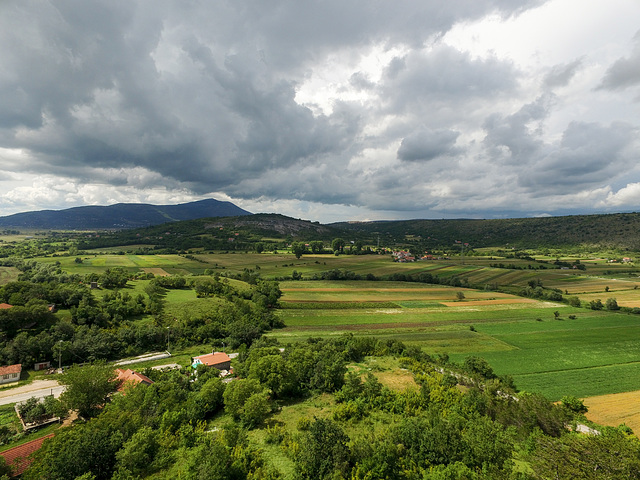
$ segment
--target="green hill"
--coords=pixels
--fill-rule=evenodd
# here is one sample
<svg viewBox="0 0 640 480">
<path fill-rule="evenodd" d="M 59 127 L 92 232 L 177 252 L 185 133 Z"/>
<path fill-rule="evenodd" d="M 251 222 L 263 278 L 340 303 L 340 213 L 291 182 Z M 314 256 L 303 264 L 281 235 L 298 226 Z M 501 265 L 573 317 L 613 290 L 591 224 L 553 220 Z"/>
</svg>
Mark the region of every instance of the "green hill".
<svg viewBox="0 0 640 480">
<path fill-rule="evenodd" d="M 94 229 L 111 229 L 134 228 L 205 217 L 250 215 L 250 213 L 229 202 L 223 202 L 212 199 L 207 199 L 199 201 L 175 205 L 127 204 L 122 203 L 108 206 L 86 206 L 60 210 L 48 210 L 20 213 L 0 218 L 0 227 L 11 227 L 41 229 L 79 230 Z"/>
<path fill-rule="evenodd" d="M 619 214 L 585 215 L 535 218 L 499 219 L 458 219 L 389 221 L 337 223 L 330 226 L 347 230 L 359 235 L 371 238 L 378 236 L 386 242 L 401 243 L 410 240 L 436 245 L 450 245 L 457 241 L 468 243 L 475 247 L 496 247 L 508 245 L 523 248 L 558 247 L 573 247 L 578 246 L 635 250 L 640 250 L 640 237 L 636 234 L 640 229 L 640 213 L 621 213 Z"/>
<path fill-rule="evenodd" d="M 123 245 L 150 244 L 160 248 L 183 250 L 198 248 L 217 250 L 239 250 L 252 249 L 256 242 L 279 244 L 301 241 L 322 240 L 327 246 L 335 238 L 340 237 L 349 242 L 361 241 L 365 244 L 389 247 L 415 245 L 426 248 L 450 247 L 457 241 L 468 243 L 473 247 L 566 248 L 611 249 L 622 251 L 640 251 L 640 238 L 636 234 L 640 229 L 640 213 L 622 213 L 617 214 L 508 219 L 463 219 L 417 220 L 336 223 L 327 225 L 277 214 L 260 214 L 241 216 L 206 218 L 101 234 L 97 237 L 84 239 L 79 247 L 83 249 Z"/>
</svg>

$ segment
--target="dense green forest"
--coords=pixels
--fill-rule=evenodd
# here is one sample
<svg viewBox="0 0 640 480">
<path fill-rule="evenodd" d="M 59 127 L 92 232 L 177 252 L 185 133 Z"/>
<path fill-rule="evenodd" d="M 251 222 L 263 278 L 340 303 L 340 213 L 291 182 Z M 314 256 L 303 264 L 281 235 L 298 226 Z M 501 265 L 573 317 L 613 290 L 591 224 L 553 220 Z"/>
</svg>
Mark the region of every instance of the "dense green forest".
<svg viewBox="0 0 640 480">
<path fill-rule="evenodd" d="M 351 231 L 353 235 L 359 235 L 373 237 L 377 235 L 389 242 L 401 242 L 408 237 L 419 237 L 424 244 L 448 246 L 457 241 L 466 242 L 477 247 L 513 246 L 523 248 L 572 248 L 581 247 L 606 249 L 613 248 L 640 251 L 640 239 L 634 234 L 640 227 L 640 213 L 618 213 L 617 214 L 581 215 L 554 217 L 502 219 L 457 219 L 360 222 L 339 223 L 330 225 Z"/>
<path fill-rule="evenodd" d="M 323 241 L 329 246 L 334 238 L 343 238 L 349 242 L 359 241 L 364 244 L 388 247 L 414 245 L 419 249 L 450 248 L 458 241 L 468 243 L 474 247 L 558 248 L 571 249 L 582 248 L 597 249 L 640 250 L 640 240 L 634 233 L 640 229 L 640 213 L 585 215 L 558 217 L 482 220 L 468 219 L 417 220 L 339 223 L 327 225 L 271 214 L 193 220 L 140 229 L 105 232 L 98 236 L 83 237 L 78 246 L 81 250 L 101 247 L 151 244 L 155 250 L 176 252 L 192 249 L 219 250 L 254 250 L 256 243 L 261 243 L 268 249 L 289 244 L 294 241 Z"/>
</svg>

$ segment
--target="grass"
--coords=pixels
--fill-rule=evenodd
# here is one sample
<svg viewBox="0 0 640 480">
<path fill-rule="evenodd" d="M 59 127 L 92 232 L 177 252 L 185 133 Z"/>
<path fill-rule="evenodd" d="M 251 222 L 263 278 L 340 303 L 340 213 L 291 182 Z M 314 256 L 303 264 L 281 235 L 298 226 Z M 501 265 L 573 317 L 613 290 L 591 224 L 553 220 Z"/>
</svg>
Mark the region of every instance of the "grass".
<svg viewBox="0 0 640 480">
<path fill-rule="evenodd" d="M 169 290 L 165 298 L 166 304 L 163 315 L 167 318 L 176 318 L 185 321 L 198 317 L 205 316 L 213 310 L 216 310 L 227 301 L 217 297 L 201 298 L 197 298 L 194 290 L 187 289 L 181 290 Z"/>
<path fill-rule="evenodd" d="M 449 353 L 454 360 L 461 361 L 466 355 L 483 355 L 498 374 L 511 374 L 522 388 L 539 390 L 548 395 L 617 392 L 633 388 L 633 382 L 600 374 L 606 370 L 612 375 L 640 361 L 635 347 L 640 339 L 640 317 L 572 308 L 564 304 L 536 301 L 493 291 L 413 283 L 374 281 L 281 281 L 283 308 L 277 312 L 287 327 L 268 333 L 285 342 L 302 341 L 310 336 L 335 337 L 346 333 L 387 340 L 394 339 L 419 347 L 428 353 Z M 423 272 L 445 278 L 457 278 L 466 284 L 480 286 L 496 284 L 518 290 L 532 280 L 579 297 L 584 302 L 594 299 L 616 298 L 620 306 L 640 306 L 639 279 L 633 265 L 608 264 L 605 255 L 562 256 L 557 252 L 535 257 L 549 262 L 546 270 L 537 270 L 541 263 L 513 258 L 469 256 L 462 265 L 459 258 L 402 264 L 393 262 L 390 256 L 304 255 L 299 260 L 289 253 L 230 253 L 224 254 L 194 253 L 195 260 L 176 255 L 93 254 L 82 255 L 83 263 L 76 264 L 73 257 L 46 257 L 37 261 L 60 262 L 64 270 L 82 274 L 119 266 L 134 272 L 157 268 L 171 274 L 202 274 L 206 268 L 225 274 L 254 270 L 265 278 L 287 277 L 297 270 L 306 280 L 329 270 L 338 269 L 379 276 L 395 273 L 415 274 Z M 218 308 L 221 300 L 196 298 L 192 290 L 172 290 L 167 293 L 165 315 L 169 318 L 196 318 Z M 552 268 L 556 258 L 570 262 L 580 259 L 587 270 L 563 270 Z M 130 281 L 127 287 L 130 293 L 143 292 L 146 281 Z M 490 267 L 498 263 L 520 267 L 516 269 Z M 592 378 L 592 389 L 581 385 Z M 464 299 L 458 299 L 458 292 L 464 293 Z M 570 321 L 569 314 L 579 317 Z M 561 319 L 554 319 L 557 310 Z"/>
<path fill-rule="evenodd" d="M 569 394 L 580 396 L 594 393 L 608 393 L 632 388 L 633 381 L 616 381 L 602 371 L 616 372 L 616 368 L 640 362 L 640 353 L 635 346 L 640 342 L 640 319 L 632 315 L 575 308 L 562 304 L 524 299 L 500 293 L 433 285 L 393 282 L 343 282 L 339 281 L 295 282 L 291 281 L 280 284 L 284 294 L 281 301 L 288 306 L 278 312 L 287 327 L 268 334 L 286 342 L 300 341 L 310 336 L 333 337 L 347 333 L 386 340 L 393 339 L 417 346 L 431 354 L 448 353 L 454 361 L 462 361 L 467 355 L 483 355 L 499 375 L 512 375 L 520 388 L 539 391 L 553 398 Z M 370 308 L 372 299 L 382 302 L 392 302 L 396 308 Z M 466 297 L 459 301 L 455 294 L 461 290 Z M 584 386 L 584 378 L 592 379 L 588 388 Z M 318 308 L 305 310 L 306 302 Z M 348 308 L 350 303 L 356 308 Z"/>
<path fill-rule="evenodd" d="M 590 397 L 585 399 L 584 403 L 588 410 L 586 416 L 588 420 L 603 425 L 613 426 L 615 427 L 624 424 L 630 427 L 636 433 L 640 432 L 640 391 L 632 391 L 623 393 Z"/>
<path fill-rule="evenodd" d="M 20 273 L 20 271 L 14 267 L 0 267 L 0 286 L 13 281 L 17 280 Z"/>
</svg>

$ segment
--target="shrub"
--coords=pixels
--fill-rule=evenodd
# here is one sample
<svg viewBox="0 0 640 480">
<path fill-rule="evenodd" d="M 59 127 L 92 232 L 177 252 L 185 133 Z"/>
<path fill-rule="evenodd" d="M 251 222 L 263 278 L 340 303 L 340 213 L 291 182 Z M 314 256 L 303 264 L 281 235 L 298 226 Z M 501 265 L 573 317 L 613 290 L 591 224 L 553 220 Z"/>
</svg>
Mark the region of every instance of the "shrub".
<svg viewBox="0 0 640 480">
<path fill-rule="evenodd" d="M 613 311 L 618 310 L 620 309 L 615 298 L 610 298 L 606 300 L 605 304 L 605 308 L 608 310 Z"/>
</svg>

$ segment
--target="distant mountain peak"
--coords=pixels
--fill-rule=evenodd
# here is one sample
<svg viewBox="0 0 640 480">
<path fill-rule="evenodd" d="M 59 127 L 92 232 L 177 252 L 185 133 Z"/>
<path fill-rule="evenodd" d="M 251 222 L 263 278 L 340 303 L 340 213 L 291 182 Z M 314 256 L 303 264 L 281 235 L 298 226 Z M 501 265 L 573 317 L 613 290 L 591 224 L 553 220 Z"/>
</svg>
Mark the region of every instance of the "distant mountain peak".
<svg viewBox="0 0 640 480">
<path fill-rule="evenodd" d="M 155 225 L 172 222 L 210 217 L 221 217 L 251 215 L 248 211 L 244 210 L 230 202 L 211 199 L 205 199 L 198 201 L 174 205 L 158 205 L 139 203 L 121 203 L 105 206 L 83 206 L 60 210 L 47 210 L 27 212 L 0 217 L 0 227 L 73 230 L 96 229 L 116 229 L 135 228 Z"/>
</svg>

